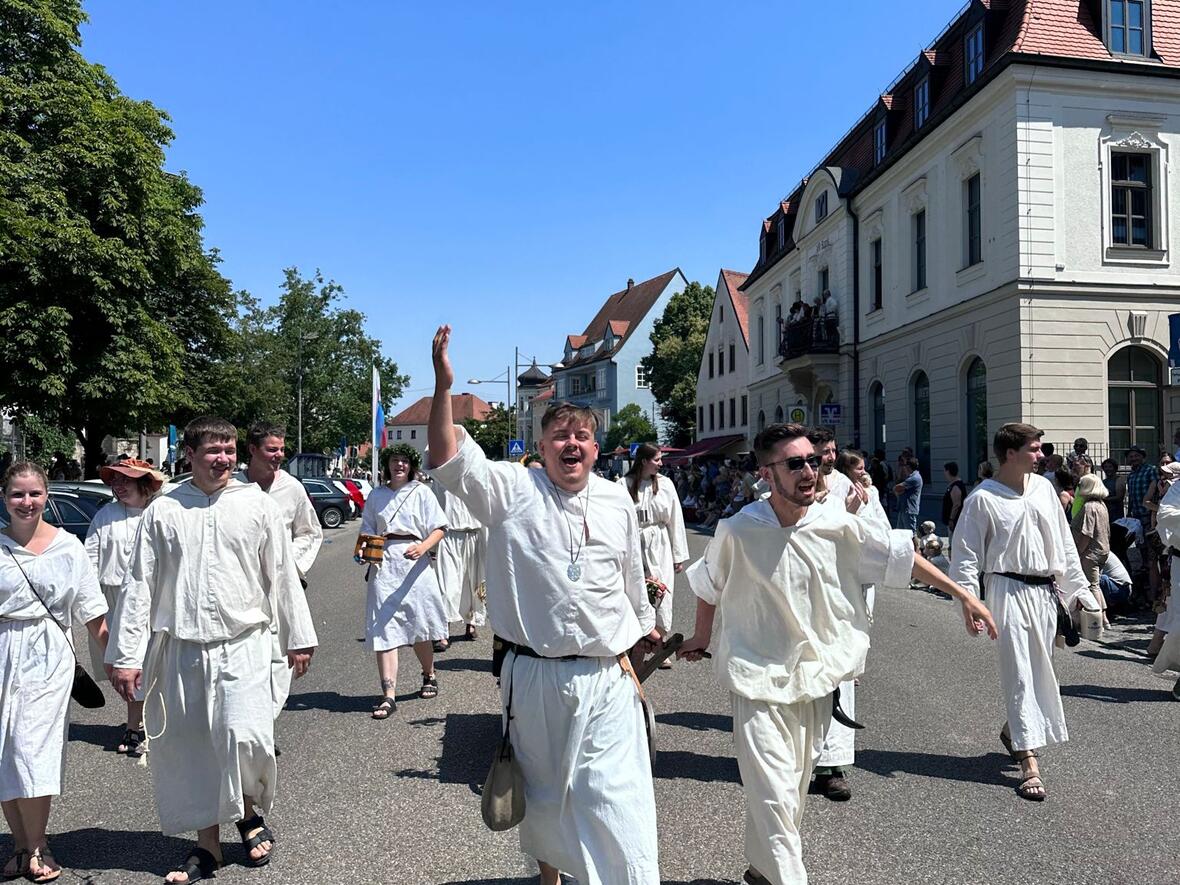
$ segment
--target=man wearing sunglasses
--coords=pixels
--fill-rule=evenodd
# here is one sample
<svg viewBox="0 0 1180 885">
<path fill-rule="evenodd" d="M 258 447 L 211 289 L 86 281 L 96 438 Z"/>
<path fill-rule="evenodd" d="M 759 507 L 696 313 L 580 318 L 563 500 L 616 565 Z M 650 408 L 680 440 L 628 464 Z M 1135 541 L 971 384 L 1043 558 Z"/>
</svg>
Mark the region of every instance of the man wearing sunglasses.
<svg viewBox="0 0 1180 885">
<path fill-rule="evenodd" d="M 681 648 L 679 656 L 697 661 L 710 649 L 718 678 L 731 694 L 736 754 L 746 796 L 746 884 L 773 885 L 806 881 L 799 828 L 806 789 L 832 719 L 836 688 L 863 672 L 868 645 L 869 618 L 862 585 L 905 586 L 910 575 L 959 599 L 968 634 L 997 636 L 988 608 L 924 559 L 914 556 L 911 533 L 893 531 L 850 515 L 845 508 L 815 506 L 817 475 L 821 462 L 801 425 L 776 423 L 758 435 L 754 445 L 761 478 L 771 487 L 770 495 L 721 522 L 702 559 L 687 570 L 690 585 L 698 597 L 695 634 Z M 720 609 L 717 634 L 713 633 L 714 619 Z"/>
</svg>

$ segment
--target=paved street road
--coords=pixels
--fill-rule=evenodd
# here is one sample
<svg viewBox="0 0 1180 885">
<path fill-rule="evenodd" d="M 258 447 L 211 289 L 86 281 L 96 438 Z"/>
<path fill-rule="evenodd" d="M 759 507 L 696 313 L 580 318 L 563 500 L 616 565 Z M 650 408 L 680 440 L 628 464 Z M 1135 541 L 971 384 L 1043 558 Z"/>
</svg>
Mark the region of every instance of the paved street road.
<svg viewBox="0 0 1180 885">
<path fill-rule="evenodd" d="M 919 591 L 901 591 L 878 595 L 877 631 L 856 707 L 868 729 L 859 740 L 854 800 L 840 806 L 814 796 L 804 817 L 806 857 L 815 885 L 935 883 L 1073 883 L 1163 885 L 1180 881 L 1180 839 L 1175 823 L 1180 800 L 1180 707 L 1142 661 L 1148 628 L 1128 626 L 1104 644 L 1086 643 L 1060 656 L 1058 668 L 1073 741 L 1042 756 L 1050 800 L 1037 806 L 1015 797 L 1016 768 L 1007 763 L 996 738 L 1003 720 L 993 648 L 965 634 L 955 605 Z M 384 724 L 368 718 L 376 683 L 374 663 L 361 644 L 363 597 L 360 571 L 350 558 L 356 523 L 331 533 L 311 578 L 310 597 L 322 645 L 308 676 L 297 683 L 277 731 L 281 748 L 279 802 L 270 821 L 279 839 L 272 866 L 260 871 L 244 869 L 232 826 L 222 829 L 228 866 L 216 879 L 228 883 L 346 883 L 364 881 L 434 885 L 515 885 L 534 881 L 518 850 L 516 833 L 492 834 L 480 823 L 477 794 L 497 738 L 498 707 L 489 667 L 490 641 L 456 642 L 438 663 L 442 694 L 433 702 L 415 699 L 419 673 L 409 653 L 402 653 L 399 711 Z M 729 705 L 706 664 L 680 664 L 648 682 L 662 728 L 656 781 L 665 883 L 731 883 L 743 871 L 741 790 L 731 750 Z M 51 842 L 67 871 L 62 882 L 151 883 L 183 856 L 187 842 L 158 835 L 148 771 L 104 749 L 118 738 L 119 704 L 93 714 L 74 709 L 65 795 L 54 802 Z M 691 628 L 692 597 L 680 581 L 676 598 L 678 627 Z M 691 537 L 695 557 L 708 539 Z M 12 841 L 3 835 L 0 850 L 7 855 Z"/>
</svg>

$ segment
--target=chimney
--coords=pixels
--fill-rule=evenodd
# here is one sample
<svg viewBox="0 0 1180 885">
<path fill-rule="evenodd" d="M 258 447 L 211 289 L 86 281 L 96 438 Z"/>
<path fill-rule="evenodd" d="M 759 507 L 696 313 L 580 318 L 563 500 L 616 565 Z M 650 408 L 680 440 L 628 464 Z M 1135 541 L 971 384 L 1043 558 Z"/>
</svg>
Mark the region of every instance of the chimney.
<svg viewBox="0 0 1180 885">
<path fill-rule="evenodd" d="M 634 281 L 632 278 L 628 278 L 627 282 L 626 291 L 629 292 L 634 286 Z"/>
</svg>

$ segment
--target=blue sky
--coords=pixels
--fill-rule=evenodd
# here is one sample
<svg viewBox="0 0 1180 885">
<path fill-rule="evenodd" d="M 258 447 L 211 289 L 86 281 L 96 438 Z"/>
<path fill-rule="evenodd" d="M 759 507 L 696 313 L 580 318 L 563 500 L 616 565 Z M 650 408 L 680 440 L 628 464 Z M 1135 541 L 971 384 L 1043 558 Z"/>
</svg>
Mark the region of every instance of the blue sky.
<svg viewBox="0 0 1180 885">
<path fill-rule="evenodd" d="M 176 136 L 166 165 L 186 172 L 205 192 L 206 243 L 222 250 L 224 274 L 268 303 L 275 298 L 285 265 L 335 278 L 412 384 L 395 411 L 431 390 L 429 340 L 439 322 L 452 322 L 457 377 L 493 378 L 512 361 L 514 347 L 546 364 L 559 359 L 565 334 L 580 332 L 608 294 L 679 265 L 689 279 L 714 285 L 720 266 L 748 271 L 756 258 L 759 223 L 956 13 L 958 0 L 911 0 L 902 6 L 869 2 L 529 2 L 383 3 L 241 2 L 160 3 L 100 0 L 87 3 L 82 52 L 108 68 L 128 96 L 150 100 L 171 115 Z M 469 388 L 489 399 L 503 399 L 503 385 Z"/>
</svg>

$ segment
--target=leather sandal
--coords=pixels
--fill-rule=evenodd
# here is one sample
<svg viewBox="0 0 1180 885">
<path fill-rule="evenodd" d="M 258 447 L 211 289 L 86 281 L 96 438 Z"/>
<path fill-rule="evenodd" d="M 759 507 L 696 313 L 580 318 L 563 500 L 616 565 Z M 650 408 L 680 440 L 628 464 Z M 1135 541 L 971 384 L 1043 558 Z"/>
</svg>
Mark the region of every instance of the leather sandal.
<svg viewBox="0 0 1180 885">
<path fill-rule="evenodd" d="M 374 707 L 371 715 L 373 719 L 380 720 L 388 719 L 392 713 L 396 712 L 397 707 L 395 699 L 391 697 L 385 697 Z"/>
<path fill-rule="evenodd" d="M 7 872 L 0 873 L 0 879 L 8 881 L 25 877 L 29 870 L 30 858 L 31 852 L 26 849 L 17 849 L 6 862 L 3 869 L 7 871 L 15 860 L 15 872 Z"/>
<path fill-rule="evenodd" d="M 1030 801 L 1039 802 L 1044 801 L 1047 795 L 1043 781 L 1039 774 L 1034 774 L 1024 779 L 1016 788 L 1017 794 L 1022 798 Z"/>
<path fill-rule="evenodd" d="M 241 836 L 241 842 L 246 852 L 245 865 L 254 868 L 265 866 L 270 862 L 276 840 L 274 836 L 266 825 L 261 815 L 256 814 L 250 818 L 237 822 L 236 826 Z M 252 858 L 249 852 L 264 842 L 271 842 L 271 847 L 266 854 L 258 858 Z M 246 835 L 252 831 L 257 831 L 251 836 Z"/>
<path fill-rule="evenodd" d="M 209 851 L 199 846 L 193 847 L 188 853 L 185 859 L 170 872 L 181 872 L 187 877 L 184 883 L 168 883 L 168 885 L 185 885 L 213 877 L 214 872 L 222 865 Z"/>
<path fill-rule="evenodd" d="M 47 883 L 55 881 L 63 874 L 60 866 L 55 870 L 49 870 L 38 875 L 33 873 L 33 865 L 35 861 L 39 866 L 43 866 L 47 860 L 56 864 L 56 859 L 50 850 L 46 847 L 32 850 L 29 854 L 29 864 L 25 877 L 30 881 L 36 883 Z"/>
</svg>

